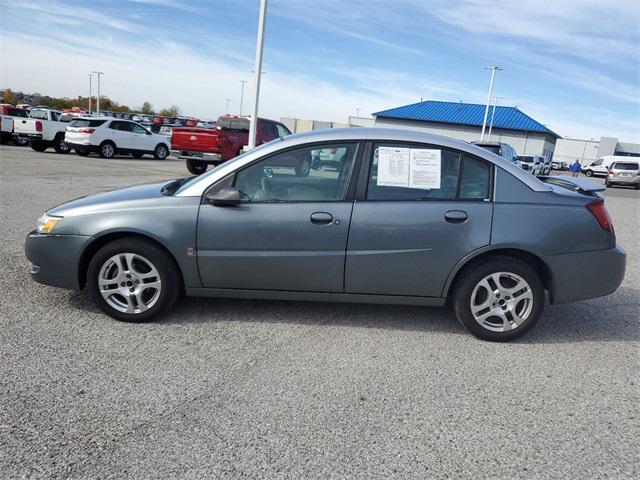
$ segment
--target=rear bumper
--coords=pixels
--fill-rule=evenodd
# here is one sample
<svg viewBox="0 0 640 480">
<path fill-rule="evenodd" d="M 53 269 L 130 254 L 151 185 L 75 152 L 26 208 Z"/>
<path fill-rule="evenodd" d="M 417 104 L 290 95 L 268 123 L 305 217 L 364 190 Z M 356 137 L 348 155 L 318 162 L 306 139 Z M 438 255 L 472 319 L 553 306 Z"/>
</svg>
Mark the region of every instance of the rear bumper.
<svg viewBox="0 0 640 480">
<path fill-rule="evenodd" d="M 635 175 L 628 177 L 615 177 L 607 176 L 607 180 L 610 184 L 634 186 L 640 184 L 640 176 Z"/>
<path fill-rule="evenodd" d="M 33 231 L 27 237 L 25 243 L 25 250 L 26 256 L 30 263 L 30 273 L 33 280 L 39 283 L 51 286 L 70 289 L 80 289 L 79 274 L 79 265 L 82 253 L 91 239 L 89 236 L 69 235 L 43 235 Z"/>
<path fill-rule="evenodd" d="M 549 256 L 543 258 L 551 270 L 553 277 L 552 303 L 563 303 L 604 296 L 614 292 L 619 287 L 623 280 L 626 267 L 626 252 L 620 247 L 615 247 L 611 249 Z"/>
<path fill-rule="evenodd" d="M 172 149 L 171 152 L 172 154 L 180 159 L 185 160 L 197 160 L 204 161 L 208 163 L 222 163 L 222 156 L 220 153 L 216 153 L 200 152 Z"/>
<path fill-rule="evenodd" d="M 25 138 L 29 140 L 32 140 L 39 141 L 43 140 L 43 136 L 42 134 L 24 133 L 17 133 L 18 138 Z"/>
</svg>

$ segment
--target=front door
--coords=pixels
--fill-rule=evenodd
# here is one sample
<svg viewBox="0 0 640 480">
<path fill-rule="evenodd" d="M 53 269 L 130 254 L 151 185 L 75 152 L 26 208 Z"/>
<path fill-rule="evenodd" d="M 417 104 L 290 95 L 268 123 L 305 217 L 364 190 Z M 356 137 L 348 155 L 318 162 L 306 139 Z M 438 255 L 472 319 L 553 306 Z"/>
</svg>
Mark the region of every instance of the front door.
<svg viewBox="0 0 640 480">
<path fill-rule="evenodd" d="M 353 211 L 346 260 L 345 293 L 440 297 L 447 278 L 456 264 L 472 251 L 490 243 L 493 205 L 491 201 L 491 164 L 483 160 L 437 146 L 397 144 L 374 144 L 370 161 L 367 183 L 366 192 L 359 192 Z"/>
<path fill-rule="evenodd" d="M 353 202 L 346 197 L 358 145 L 354 143 L 325 145 L 298 147 L 260 160 L 218 182 L 211 189 L 233 186 L 241 192 L 242 202 L 235 206 L 219 206 L 203 203 L 198 214 L 197 251 L 200 275 L 204 288 L 276 290 L 316 292 L 343 292 L 344 261 Z M 317 170 L 309 169 L 310 160 L 319 150 L 345 147 L 345 154 L 337 167 Z"/>
</svg>

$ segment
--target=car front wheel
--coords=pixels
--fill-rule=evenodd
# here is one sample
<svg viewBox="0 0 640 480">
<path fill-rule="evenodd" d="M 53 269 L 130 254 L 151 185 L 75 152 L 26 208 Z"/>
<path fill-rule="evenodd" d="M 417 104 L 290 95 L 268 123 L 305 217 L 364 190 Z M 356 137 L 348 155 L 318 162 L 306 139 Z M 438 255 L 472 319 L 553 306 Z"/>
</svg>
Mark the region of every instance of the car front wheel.
<svg viewBox="0 0 640 480">
<path fill-rule="evenodd" d="M 87 273 L 87 285 L 91 296 L 100 309 L 108 315 L 120 321 L 137 322 L 148 321 L 163 313 L 175 303 L 180 291 L 180 275 L 172 258 L 152 242 L 134 238 L 125 238 L 108 243 L 96 253 L 90 262 Z"/>
<path fill-rule="evenodd" d="M 584 172 L 587 177 L 591 177 L 593 175 L 593 171 L 589 170 L 587 170 Z"/>
<path fill-rule="evenodd" d="M 492 341 L 508 341 L 519 337 L 532 328 L 541 316 L 545 299 L 544 288 L 538 274 L 527 264 L 520 260 L 509 257 L 494 257 L 488 260 L 478 262 L 463 272 L 454 290 L 453 305 L 457 318 L 472 334 L 481 339 Z"/>
<path fill-rule="evenodd" d="M 161 144 L 157 145 L 154 151 L 154 158 L 158 160 L 163 160 L 167 158 L 169 154 L 168 148 L 164 144 Z"/>
</svg>

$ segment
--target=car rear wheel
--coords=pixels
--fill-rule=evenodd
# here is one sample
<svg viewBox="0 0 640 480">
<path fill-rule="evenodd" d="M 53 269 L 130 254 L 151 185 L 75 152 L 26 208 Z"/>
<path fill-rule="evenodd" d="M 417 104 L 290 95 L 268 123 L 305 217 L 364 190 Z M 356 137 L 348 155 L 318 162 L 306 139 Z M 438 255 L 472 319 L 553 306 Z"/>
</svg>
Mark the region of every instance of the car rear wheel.
<svg viewBox="0 0 640 480">
<path fill-rule="evenodd" d="M 99 153 L 102 158 L 106 158 L 109 159 L 114 157 L 116 153 L 116 148 L 114 143 L 110 141 L 105 141 L 100 145 L 99 149 Z"/>
<path fill-rule="evenodd" d="M 495 257 L 475 264 L 463 272 L 454 290 L 453 305 L 457 318 L 472 334 L 481 339 L 492 341 L 508 341 L 519 337 L 532 328 L 541 316 L 545 299 L 544 288 L 538 274 L 527 264 L 520 260 L 510 257 Z"/>
<path fill-rule="evenodd" d="M 175 303 L 180 291 L 180 274 L 173 260 L 160 248 L 150 241 L 134 238 L 126 238 L 111 242 L 100 249 L 91 260 L 87 273 L 87 284 L 90 295 L 101 310 L 117 320 L 131 322 L 144 322 L 164 313 Z"/>
<path fill-rule="evenodd" d="M 591 170 L 587 170 L 584 172 L 587 177 L 591 177 L 593 175 L 593 171 Z"/>
<path fill-rule="evenodd" d="M 195 175 L 199 175 L 203 173 L 207 170 L 208 164 L 204 161 L 199 160 L 187 159 L 186 161 L 186 165 L 189 172 Z"/>
<path fill-rule="evenodd" d="M 38 140 L 33 140 L 29 142 L 30 147 L 35 151 L 40 152 L 44 152 L 48 147 L 48 146 L 47 142 L 42 141 Z"/>
<path fill-rule="evenodd" d="M 53 145 L 54 149 L 57 153 L 64 154 L 68 153 L 72 150 L 69 146 L 65 141 L 64 135 L 58 135 L 54 140 Z"/>
<path fill-rule="evenodd" d="M 169 152 L 167 146 L 163 144 L 158 144 L 155 149 L 154 152 L 154 158 L 158 160 L 163 160 L 167 158 L 169 154 Z"/>
</svg>

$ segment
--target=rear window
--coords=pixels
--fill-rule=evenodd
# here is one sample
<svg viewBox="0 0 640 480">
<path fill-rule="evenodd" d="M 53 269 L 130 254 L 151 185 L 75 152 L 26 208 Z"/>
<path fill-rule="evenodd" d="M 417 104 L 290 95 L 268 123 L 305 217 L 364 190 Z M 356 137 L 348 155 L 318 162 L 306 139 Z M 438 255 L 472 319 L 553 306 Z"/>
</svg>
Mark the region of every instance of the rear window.
<svg viewBox="0 0 640 480">
<path fill-rule="evenodd" d="M 48 112 L 45 110 L 31 110 L 30 114 L 30 118 L 40 119 L 47 120 L 48 118 Z"/>
<path fill-rule="evenodd" d="M 533 162 L 533 157 L 529 156 L 521 156 L 517 158 L 522 162 L 531 163 Z"/>
<path fill-rule="evenodd" d="M 7 111 L 7 115 L 9 116 L 27 118 L 28 116 L 27 111 L 25 110 L 14 108 L 8 108 Z"/>
<path fill-rule="evenodd" d="M 102 125 L 108 120 L 95 120 L 81 119 L 77 119 L 70 122 L 69 126 L 72 127 L 84 128 L 89 127 L 97 127 Z"/>
<path fill-rule="evenodd" d="M 625 170 L 639 170 L 639 165 L 638 163 L 630 162 L 617 162 L 615 165 L 614 169 Z"/>
<path fill-rule="evenodd" d="M 216 124 L 216 128 L 222 130 L 249 131 L 250 123 L 248 119 L 224 118 L 220 118 Z"/>
</svg>

